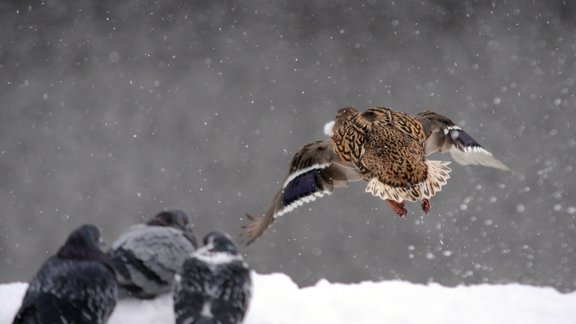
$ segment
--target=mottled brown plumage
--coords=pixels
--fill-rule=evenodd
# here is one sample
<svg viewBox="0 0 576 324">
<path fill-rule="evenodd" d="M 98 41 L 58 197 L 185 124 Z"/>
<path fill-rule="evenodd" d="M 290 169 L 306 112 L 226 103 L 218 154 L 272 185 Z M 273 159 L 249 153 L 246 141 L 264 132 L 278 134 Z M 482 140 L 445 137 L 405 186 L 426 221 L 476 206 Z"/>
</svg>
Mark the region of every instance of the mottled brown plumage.
<svg viewBox="0 0 576 324">
<path fill-rule="evenodd" d="M 350 108 L 346 108 L 338 118 L 333 130 L 332 142 L 334 150 L 340 159 L 352 162 L 366 181 L 375 177 L 384 183 L 394 187 L 407 187 L 423 181 L 427 178 L 427 169 L 424 150 L 425 134 L 420 124 L 415 121 L 413 117 L 383 108 L 372 108 L 361 114 Z"/>
<path fill-rule="evenodd" d="M 455 161 L 461 164 L 477 164 L 505 170 L 511 170 L 484 149 L 469 135 L 445 116 L 428 111 L 414 115 L 410 115 L 383 107 L 372 107 L 362 114 L 352 107 L 339 109 L 331 131 L 331 139 L 315 142 L 304 146 L 294 155 L 289 169 L 289 173 L 269 208 L 263 217 L 247 215 L 252 222 L 244 227 L 244 243 L 249 244 L 259 237 L 276 218 L 303 204 L 332 193 L 335 188 L 345 188 L 349 182 L 363 180 L 368 182 L 366 191 L 385 200 L 395 213 L 402 217 L 406 214 L 405 201 L 421 201 L 422 208 L 427 214 L 430 208 L 429 199 L 442 189 L 449 177 L 450 169 L 447 165 L 451 162 L 427 160 L 426 156 L 436 151 L 450 152 Z"/>
<path fill-rule="evenodd" d="M 450 170 L 445 162 L 435 161 L 426 161 L 426 140 L 433 130 L 435 124 L 431 122 L 422 123 L 417 116 L 412 116 L 383 107 L 373 107 L 361 114 L 352 108 L 344 108 L 339 111 L 333 130 L 332 141 L 334 150 L 341 159 L 351 162 L 363 176 L 363 179 L 369 182 L 366 191 L 387 201 L 392 209 L 400 216 L 406 215 L 406 211 L 403 207 L 403 201 L 422 200 L 424 212 L 428 212 L 429 204 L 427 200 L 440 190 L 449 177 Z M 444 117 L 442 125 L 454 125 L 449 119 Z M 420 117 L 428 121 L 429 117 Z M 393 205 L 392 201 L 399 203 Z"/>
</svg>

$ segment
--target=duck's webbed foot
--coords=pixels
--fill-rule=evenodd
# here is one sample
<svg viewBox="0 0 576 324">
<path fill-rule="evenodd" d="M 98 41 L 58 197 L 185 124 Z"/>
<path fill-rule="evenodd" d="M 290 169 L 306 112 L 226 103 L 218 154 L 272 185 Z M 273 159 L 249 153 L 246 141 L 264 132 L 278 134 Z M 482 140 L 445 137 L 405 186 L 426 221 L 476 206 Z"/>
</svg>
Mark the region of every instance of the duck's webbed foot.
<svg viewBox="0 0 576 324">
<path fill-rule="evenodd" d="M 403 202 L 399 202 L 388 199 L 386 199 L 386 201 L 391 209 L 400 217 L 404 217 L 407 213 L 407 211 L 405 208 L 405 203 Z"/>
<path fill-rule="evenodd" d="M 422 200 L 422 209 L 425 213 L 427 215 L 429 214 L 431 206 L 429 200 L 430 199 L 425 198 L 423 199 Z"/>
</svg>

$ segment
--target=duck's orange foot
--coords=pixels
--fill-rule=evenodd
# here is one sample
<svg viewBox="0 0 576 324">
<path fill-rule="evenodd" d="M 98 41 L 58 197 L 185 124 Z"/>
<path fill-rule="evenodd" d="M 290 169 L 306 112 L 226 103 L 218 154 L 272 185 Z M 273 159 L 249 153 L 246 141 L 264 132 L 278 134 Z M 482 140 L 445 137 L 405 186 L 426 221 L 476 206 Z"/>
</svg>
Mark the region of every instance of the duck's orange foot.
<svg viewBox="0 0 576 324">
<path fill-rule="evenodd" d="M 430 199 L 425 198 L 423 199 L 422 200 L 422 210 L 426 213 L 424 214 L 428 215 L 431 207 L 429 200 Z"/>
<path fill-rule="evenodd" d="M 405 206 L 405 203 L 403 202 L 398 202 L 391 200 L 387 199 L 386 201 L 391 209 L 400 217 L 404 217 L 407 213 L 407 211 L 404 206 Z"/>
</svg>

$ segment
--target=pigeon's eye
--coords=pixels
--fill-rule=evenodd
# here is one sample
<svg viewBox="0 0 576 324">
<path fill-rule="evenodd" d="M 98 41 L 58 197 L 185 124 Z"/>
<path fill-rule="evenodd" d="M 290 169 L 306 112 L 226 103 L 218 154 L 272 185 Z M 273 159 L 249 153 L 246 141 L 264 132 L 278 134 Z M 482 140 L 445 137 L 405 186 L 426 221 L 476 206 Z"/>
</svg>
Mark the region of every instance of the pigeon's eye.
<svg viewBox="0 0 576 324">
<path fill-rule="evenodd" d="M 215 245 L 215 250 L 223 252 L 234 252 L 235 250 L 234 246 L 228 243 L 224 242 L 216 242 Z"/>
</svg>

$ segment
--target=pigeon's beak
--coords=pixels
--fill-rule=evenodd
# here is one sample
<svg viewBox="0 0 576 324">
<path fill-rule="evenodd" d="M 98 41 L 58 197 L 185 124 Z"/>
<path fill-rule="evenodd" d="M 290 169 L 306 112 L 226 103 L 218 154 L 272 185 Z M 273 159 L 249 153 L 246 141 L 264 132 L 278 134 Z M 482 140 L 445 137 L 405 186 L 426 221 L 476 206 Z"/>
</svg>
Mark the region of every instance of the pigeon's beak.
<svg viewBox="0 0 576 324">
<path fill-rule="evenodd" d="M 327 136 L 333 136 L 333 128 L 335 124 L 335 121 L 330 121 L 324 125 L 324 134 Z"/>
</svg>

